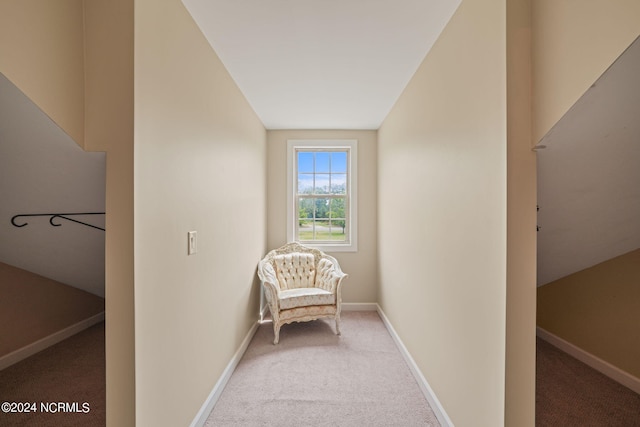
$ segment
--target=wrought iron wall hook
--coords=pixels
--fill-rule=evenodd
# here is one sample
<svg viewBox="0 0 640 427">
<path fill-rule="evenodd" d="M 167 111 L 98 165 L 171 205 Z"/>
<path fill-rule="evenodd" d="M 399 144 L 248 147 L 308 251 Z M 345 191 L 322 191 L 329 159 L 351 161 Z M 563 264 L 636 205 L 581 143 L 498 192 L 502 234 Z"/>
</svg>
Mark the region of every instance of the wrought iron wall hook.
<svg viewBox="0 0 640 427">
<path fill-rule="evenodd" d="M 60 218 L 73 222 L 93 228 L 105 231 L 105 229 L 91 224 L 80 221 L 70 218 L 67 217 L 62 214 L 58 214 L 51 217 L 49 221 L 53 226 L 60 226 L 63 224 L 57 224 L 53 223 L 53 219 L 56 218 Z"/>
<path fill-rule="evenodd" d="M 23 227 L 29 224 L 27 221 L 22 224 L 16 223 L 16 219 L 20 217 L 24 217 L 49 216 L 49 222 L 51 226 L 57 227 L 63 225 L 58 223 L 54 223 L 54 218 L 59 218 L 93 228 L 100 230 L 105 231 L 105 229 L 88 223 L 71 218 L 69 216 L 99 215 L 105 215 L 105 212 L 88 212 L 86 213 L 55 213 L 33 214 L 20 214 L 16 215 L 11 218 L 11 223 L 16 227 Z"/>
<path fill-rule="evenodd" d="M 58 215 L 54 215 L 50 217 L 49 221 L 52 226 L 56 226 L 57 227 L 63 225 L 61 224 L 57 224 L 52 221 L 57 217 L 61 217 Z"/>
<path fill-rule="evenodd" d="M 23 224 L 17 224 L 15 221 L 15 219 L 21 216 L 26 216 L 24 215 L 16 215 L 11 218 L 11 223 L 16 227 L 23 227 L 29 224 L 26 222 Z"/>
</svg>

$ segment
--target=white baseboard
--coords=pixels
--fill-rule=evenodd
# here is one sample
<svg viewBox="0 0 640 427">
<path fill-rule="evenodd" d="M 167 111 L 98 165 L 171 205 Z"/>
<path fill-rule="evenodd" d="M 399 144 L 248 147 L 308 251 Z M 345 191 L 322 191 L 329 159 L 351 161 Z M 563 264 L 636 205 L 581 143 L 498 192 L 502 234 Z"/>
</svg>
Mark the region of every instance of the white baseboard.
<svg viewBox="0 0 640 427">
<path fill-rule="evenodd" d="M 436 396 L 433 390 L 428 383 L 426 379 L 406 348 L 403 343 L 379 305 L 376 303 L 377 311 L 386 327 L 399 349 L 402 355 L 409 367 L 421 390 L 442 427 L 453 427 L 454 425 Z"/>
<path fill-rule="evenodd" d="M 100 322 L 104 321 L 105 315 L 104 311 L 68 327 L 12 352 L 0 357 L 0 371 L 27 358 L 70 337 Z"/>
<path fill-rule="evenodd" d="M 615 381 L 639 394 L 640 394 L 640 379 L 597 357 L 591 354 L 569 342 L 551 333 L 540 327 L 537 327 L 537 336 L 605 375 Z"/>
<path fill-rule="evenodd" d="M 228 382 L 247 349 L 253 337 L 257 331 L 260 322 L 255 322 L 249 331 L 238 349 L 226 367 L 221 376 L 215 385 L 204 403 L 189 426 L 192 427 L 202 427 L 205 423 L 218 400 L 224 388 Z"/>
</svg>

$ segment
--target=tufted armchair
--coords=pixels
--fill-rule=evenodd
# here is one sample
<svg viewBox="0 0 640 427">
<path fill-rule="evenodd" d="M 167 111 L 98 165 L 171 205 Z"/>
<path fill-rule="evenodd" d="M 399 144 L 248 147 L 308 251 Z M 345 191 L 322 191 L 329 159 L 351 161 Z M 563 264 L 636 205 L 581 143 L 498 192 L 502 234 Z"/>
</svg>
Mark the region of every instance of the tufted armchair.
<svg viewBox="0 0 640 427">
<path fill-rule="evenodd" d="M 336 324 L 336 334 L 340 335 L 341 286 L 343 279 L 348 275 L 342 272 L 336 259 L 318 250 L 306 247 L 297 243 L 288 243 L 282 247 L 271 251 L 260 262 L 258 268 L 258 274 L 264 286 L 266 298 L 273 321 L 274 335 L 274 344 L 279 343 L 279 332 L 282 325 L 297 322 L 314 320 L 325 317 L 334 317 Z"/>
</svg>

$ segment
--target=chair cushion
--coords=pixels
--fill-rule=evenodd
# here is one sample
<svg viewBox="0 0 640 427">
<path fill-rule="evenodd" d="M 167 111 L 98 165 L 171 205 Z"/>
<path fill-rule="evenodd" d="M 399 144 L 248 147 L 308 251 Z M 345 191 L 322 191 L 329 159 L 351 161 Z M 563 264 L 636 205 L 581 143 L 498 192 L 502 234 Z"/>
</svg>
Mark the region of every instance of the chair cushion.
<svg viewBox="0 0 640 427">
<path fill-rule="evenodd" d="M 290 309 L 300 307 L 319 305 L 330 305 L 335 304 L 335 294 L 320 288 L 295 288 L 297 289 L 292 289 L 281 291 L 279 295 L 280 305 L 280 309 Z"/>
<path fill-rule="evenodd" d="M 278 255 L 273 258 L 274 263 L 274 267 L 279 284 L 281 290 L 285 290 L 297 288 L 304 288 L 313 287 L 315 283 L 315 259 L 313 254 L 307 253 L 295 253 Z"/>
</svg>

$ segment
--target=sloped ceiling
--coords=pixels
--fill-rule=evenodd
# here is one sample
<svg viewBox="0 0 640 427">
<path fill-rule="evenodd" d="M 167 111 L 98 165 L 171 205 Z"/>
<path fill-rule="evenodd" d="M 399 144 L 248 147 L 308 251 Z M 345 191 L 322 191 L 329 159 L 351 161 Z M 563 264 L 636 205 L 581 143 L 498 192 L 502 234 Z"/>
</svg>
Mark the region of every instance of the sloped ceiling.
<svg viewBox="0 0 640 427">
<path fill-rule="evenodd" d="M 541 227 L 538 236 L 538 284 L 542 285 L 640 247 L 640 39 L 637 39 L 592 86 L 540 142 L 548 148 L 538 151 L 538 223 Z"/>
<path fill-rule="evenodd" d="M 377 129 L 409 81 L 459 4 L 460 0 L 291 0 L 250 1 L 242 0 L 183 0 L 184 4 L 267 129 Z"/>
<path fill-rule="evenodd" d="M 16 229 L 9 220 L 15 215 L 57 212 L 105 212 L 105 200 L 106 153 L 85 152 L 17 87 L 0 72 L 0 261 L 30 271 L 103 297 L 105 278 L 105 237 L 104 232 L 64 221 L 60 227 L 51 227 L 48 217 L 28 218 L 28 226 Z M 76 217 L 75 218 L 104 228 L 104 216 Z"/>
</svg>

